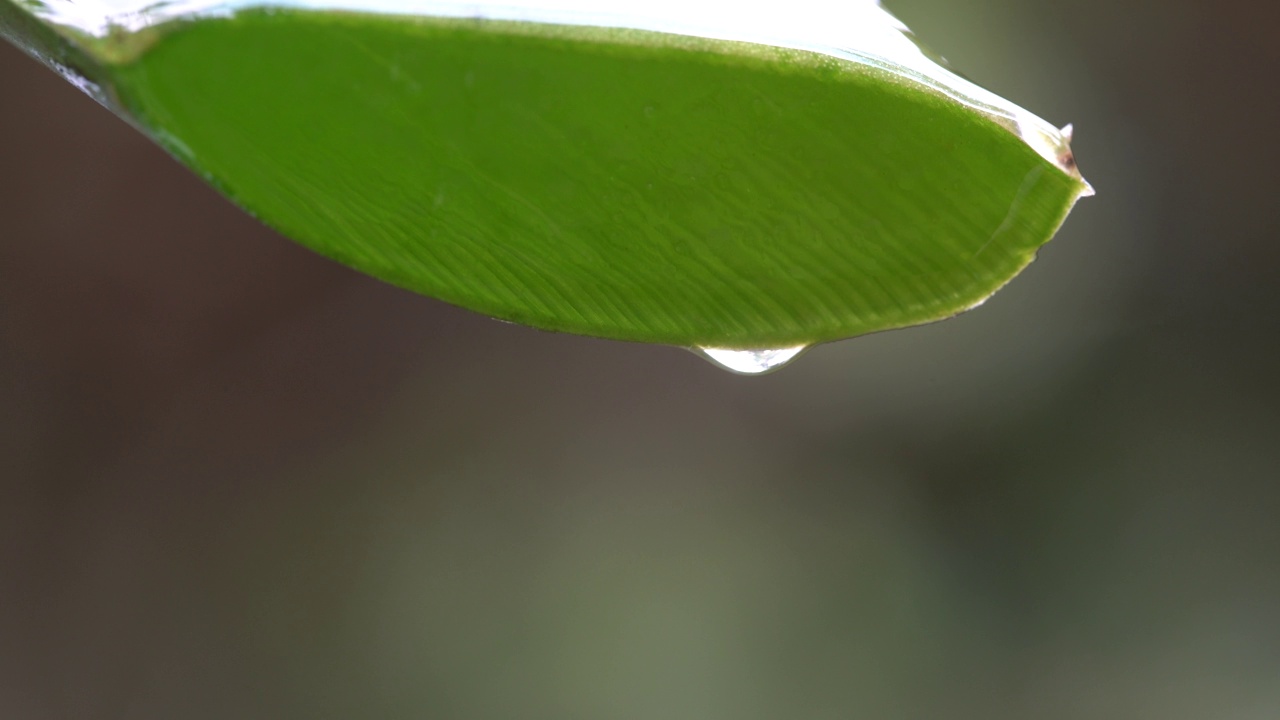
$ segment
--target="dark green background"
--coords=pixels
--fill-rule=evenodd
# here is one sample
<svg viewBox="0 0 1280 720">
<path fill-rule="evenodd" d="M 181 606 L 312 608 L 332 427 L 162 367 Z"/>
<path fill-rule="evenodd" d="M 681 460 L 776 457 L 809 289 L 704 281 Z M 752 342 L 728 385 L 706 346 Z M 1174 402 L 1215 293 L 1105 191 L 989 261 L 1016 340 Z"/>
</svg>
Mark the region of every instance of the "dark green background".
<svg viewBox="0 0 1280 720">
<path fill-rule="evenodd" d="M 1077 123 L 1076 155 L 1100 195 L 1083 203 L 1035 265 L 980 310 L 946 323 L 819 348 L 777 376 L 732 377 L 681 351 L 537 333 L 452 309 L 346 271 L 259 227 L 119 121 L 14 49 L 0 46 L 0 484 L 0 718 L 843 718 L 1254 719 L 1280 715 L 1280 401 L 1275 177 L 1280 11 L 1267 2 L 900 0 L 892 8 L 967 74 L 1052 121 Z"/>
</svg>

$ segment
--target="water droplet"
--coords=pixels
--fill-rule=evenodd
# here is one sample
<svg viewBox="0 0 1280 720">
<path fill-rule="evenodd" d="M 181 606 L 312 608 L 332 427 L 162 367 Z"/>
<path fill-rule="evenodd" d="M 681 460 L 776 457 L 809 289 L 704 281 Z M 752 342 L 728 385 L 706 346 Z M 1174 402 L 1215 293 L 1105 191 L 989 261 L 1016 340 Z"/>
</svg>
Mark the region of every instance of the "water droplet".
<svg viewBox="0 0 1280 720">
<path fill-rule="evenodd" d="M 50 59 L 46 62 L 66 80 L 103 106 L 111 110 L 107 97 L 98 84 L 93 82 L 77 70 L 54 60 Z"/>
<path fill-rule="evenodd" d="M 807 350 L 809 346 L 801 345 L 792 347 L 773 349 L 745 350 L 699 347 L 692 350 L 717 366 L 735 373 L 745 375 L 759 375 L 778 370 L 792 362 Z"/>
</svg>

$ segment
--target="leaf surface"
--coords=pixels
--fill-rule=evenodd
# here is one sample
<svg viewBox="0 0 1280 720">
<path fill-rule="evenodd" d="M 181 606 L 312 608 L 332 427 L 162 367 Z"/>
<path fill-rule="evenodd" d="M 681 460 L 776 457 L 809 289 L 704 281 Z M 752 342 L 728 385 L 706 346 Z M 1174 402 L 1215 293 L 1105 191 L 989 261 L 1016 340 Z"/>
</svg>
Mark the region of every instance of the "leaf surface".
<svg viewBox="0 0 1280 720">
<path fill-rule="evenodd" d="M 350 12 L 323 7 L 192 10 L 179 4 L 161 16 L 104 14 L 98 23 L 69 23 L 57 5 L 8 7 L 0 20 L 20 43 L 67 71 L 254 215 L 317 252 L 397 285 L 499 318 L 547 329 L 627 340 L 720 348 L 776 348 L 807 345 L 949 317 L 982 302 L 1030 262 L 1088 188 L 1076 170 L 1065 137 L 1043 122 L 937 66 L 873 3 L 862 4 L 879 27 L 845 28 L 857 46 L 834 44 L 843 30 L 827 27 L 807 40 L 783 23 L 774 38 L 740 22 L 714 32 L 657 22 L 651 17 L 551 14 L 545 18 L 453 17 L 429 1 L 412 13 Z M 668 18 L 701 17 L 674 9 Z"/>
</svg>

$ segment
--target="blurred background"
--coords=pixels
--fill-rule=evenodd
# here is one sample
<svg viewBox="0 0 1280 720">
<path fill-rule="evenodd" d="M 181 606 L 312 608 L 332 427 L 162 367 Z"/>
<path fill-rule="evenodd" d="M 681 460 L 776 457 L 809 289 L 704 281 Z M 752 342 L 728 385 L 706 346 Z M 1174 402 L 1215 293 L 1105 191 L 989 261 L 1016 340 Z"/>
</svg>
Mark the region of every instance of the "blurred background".
<svg viewBox="0 0 1280 720">
<path fill-rule="evenodd" d="M 685 351 L 536 333 L 408 294 L 325 261 L 256 224 L 114 116 L 14 48 L 0 45 L 0 691 L 0 718 L 193 718 L 722 719 L 834 718 L 1243 719 L 1280 718 L 1280 203 L 1276 199 L 1280 6 L 1270 2 L 1165 0 L 893 0 L 888 6 L 966 75 L 1055 123 L 1075 122 L 1077 159 L 1099 196 L 1084 200 L 1037 262 L 983 308 L 952 321 L 820 347 L 783 372 L 759 379 L 730 376 Z"/>
</svg>

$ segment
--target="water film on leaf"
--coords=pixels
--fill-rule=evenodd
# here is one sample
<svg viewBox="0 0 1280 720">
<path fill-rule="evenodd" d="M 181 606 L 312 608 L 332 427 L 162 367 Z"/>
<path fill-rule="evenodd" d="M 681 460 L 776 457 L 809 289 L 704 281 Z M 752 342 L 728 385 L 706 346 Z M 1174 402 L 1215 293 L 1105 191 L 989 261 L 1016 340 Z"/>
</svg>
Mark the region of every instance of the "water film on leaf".
<svg viewBox="0 0 1280 720">
<path fill-rule="evenodd" d="M 875 0 L 732 3 L 722 0 L 512 0 L 465 2 L 422 0 L 177 0 L 0 0 L 0 32 L 129 120 L 257 218 L 313 250 L 393 284 L 504 320 L 549 330 L 691 348 L 731 371 L 754 375 L 782 366 L 815 344 L 943 319 L 977 306 L 1026 267 L 1090 188 L 1076 168 L 1069 126 L 1061 130 L 939 65 Z"/>
</svg>

